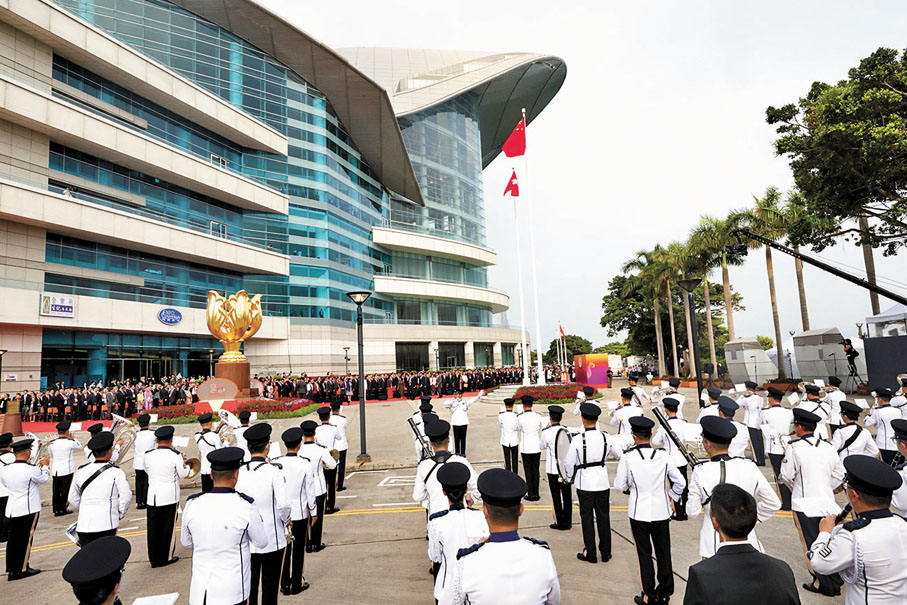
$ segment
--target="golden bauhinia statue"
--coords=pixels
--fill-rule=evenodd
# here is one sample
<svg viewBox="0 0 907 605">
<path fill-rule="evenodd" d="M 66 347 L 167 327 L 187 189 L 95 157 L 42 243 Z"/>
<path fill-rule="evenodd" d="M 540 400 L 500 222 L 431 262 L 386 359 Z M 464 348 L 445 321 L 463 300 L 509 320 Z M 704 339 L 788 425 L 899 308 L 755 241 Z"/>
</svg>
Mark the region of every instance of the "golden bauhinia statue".
<svg viewBox="0 0 907 605">
<path fill-rule="evenodd" d="M 218 360 L 222 362 L 245 362 L 246 358 L 240 351 L 241 343 L 249 339 L 260 329 L 262 322 L 261 297 L 260 293 L 251 298 L 246 291 L 242 290 L 228 297 L 221 296 L 218 292 L 210 290 L 208 294 L 207 311 L 207 325 L 210 333 L 223 344 L 225 352 Z"/>
</svg>

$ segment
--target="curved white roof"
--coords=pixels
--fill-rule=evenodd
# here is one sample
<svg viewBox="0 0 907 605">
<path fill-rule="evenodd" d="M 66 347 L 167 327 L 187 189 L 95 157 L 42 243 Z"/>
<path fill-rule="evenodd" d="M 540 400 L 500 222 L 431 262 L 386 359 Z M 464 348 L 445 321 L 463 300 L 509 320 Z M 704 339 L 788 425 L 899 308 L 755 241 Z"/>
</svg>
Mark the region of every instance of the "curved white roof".
<svg viewBox="0 0 907 605">
<path fill-rule="evenodd" d="M 532 121 L 558 92 L 566 76 L 566 65 L 562 59 L 549 55 L 529 53 L 491 53 L 480 51 L 463 51 L 393 48 L 342 48 L 337 51 L 369 77 L 387 90 L 396 115 L 403 116 L 423 110 L 466 92 L 479 94 L 483 166 L 487 166 L 500 152 L 501 146 L 519 120 L 522 108 L 526 109 L 528 122 Z"/>
</svg>

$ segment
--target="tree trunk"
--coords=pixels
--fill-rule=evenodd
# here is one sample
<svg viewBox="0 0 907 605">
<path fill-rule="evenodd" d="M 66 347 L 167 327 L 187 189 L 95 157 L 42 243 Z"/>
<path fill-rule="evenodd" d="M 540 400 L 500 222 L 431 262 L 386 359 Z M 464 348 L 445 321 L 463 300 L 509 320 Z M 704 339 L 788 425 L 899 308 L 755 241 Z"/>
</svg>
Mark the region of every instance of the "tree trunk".
<svg viewBox="0 0 907 605">
<path fill-rule="evenodd" d="M 785 361 L 783 353 L 783 347 L 780 324 L 780 320 L 778 311 L 771 250 L 770 246 L 764 246 L 766 255 L 766 265 L 769 287 L 774 327 L 779 378 L 786 379 L 787 377 Z"/>
<path fill-rule="evenodd" d="M 672 350 L 673 370 L 674 368 L 673 376 L 680 377 L 679 366 L 674 320 L 673 307 L 673 303 L 670 288 L 670 281 L 666 281 L 666 291 L 668 303 L 669 321 L 670 321 Z"/>
<path fill-rule="evenodd" d="M 709 380 L 711 381 L 717 373 L 717 361 L 712 317 L 711 312 L 710 293 L 707 275 L 704 275 L 703 282 L 704 296 L 704 300 L 706 315 L 706 319 L 710 356 L 710 361 L 713 367 L 713 371 L 709 373 Z"/>
<path fill-rule="evenodd" d="M 735 334 L 731 296 L 731 292 L 726 254 L 722 253 L 722 275 L 725 307 L 729 341 L 735 340 Z"/>
<path fill-rule="evenodd" d="M 684 289 L 683 292 L 684 306 L 688 346 L 689 358 L 694 361 L 694 347 L 699 345 L 695 342 L 694 342 L 692 330 L 690 302 L 689 295 Z M 690 379 L 695 378 L 696 374 L 699 369 L 695 367 L 695 362 L 685 364 L 689 370 L 687 375 Z"/>
<path fill-rule="evenodd" d="M 876 283 L 876 277 L 872 245 L 865 243 L 862 248 L 867 277 L 867 281 L 875 286 Z M 870 292 L 871 305 L 872 309 L 872 314 L 876 315 L 880 313 L 880 304 L 878 294 L 874 292 Z M 867 234 L 869 230 L 868 220 L 864 215 L 859 218 L 859 229 Z"/>
<path fill-rule="evenodd" d="M 659 376 L 663 376 L 667 374 L 662 330 L 662 326 L 661 322 L 659 297 L 657 294 L 654 298 L 654 306 L 655 324 L 658 368 Z"/>
<path fill-rule="evenodd" d="M 805 285 L 803 275 L 803 262 L 799 259 L 795 259 L 795 268 L 798 285 L 798 289 L 800 305 L 801 321 L 804 332 L 810 330 L 809 323 L 808 310 L 805 291 Z M 799 253 L 799 248 L 795 246 L 794 250 Z"/>
</svg>

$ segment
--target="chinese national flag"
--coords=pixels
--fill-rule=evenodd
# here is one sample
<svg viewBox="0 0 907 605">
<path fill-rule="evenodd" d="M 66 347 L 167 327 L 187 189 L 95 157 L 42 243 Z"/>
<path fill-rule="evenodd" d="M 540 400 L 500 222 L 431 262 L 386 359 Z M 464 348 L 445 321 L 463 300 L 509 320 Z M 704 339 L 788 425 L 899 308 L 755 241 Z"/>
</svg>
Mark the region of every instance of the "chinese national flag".
<svg viewBox="0 0 907 605">
<path fill-rule="evenodd" d="M 511 134 L 502 146 L 502 150 L 507 157 L 521 156 L 525 154 L 526 146 L 525 119 L 521 118 L 519 122 Z"/>
<path fill-rule="evenodd" d="M 514 169 L 505 190 L 503 194 L 505 197 L 508 193 L 514 197 L 519 197 L 519 191 L 518 180 Z"/>
</svg>

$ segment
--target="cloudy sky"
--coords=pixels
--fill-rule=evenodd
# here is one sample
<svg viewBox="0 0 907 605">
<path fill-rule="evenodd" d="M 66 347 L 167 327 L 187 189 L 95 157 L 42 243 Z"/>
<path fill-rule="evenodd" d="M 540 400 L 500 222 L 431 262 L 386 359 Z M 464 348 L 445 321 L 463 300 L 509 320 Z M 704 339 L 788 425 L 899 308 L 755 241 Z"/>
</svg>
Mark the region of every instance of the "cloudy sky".
<svg viewBox="0 0 907 605">
<path fill-rule="evenodd" d="M 259 0 L 330 46 L 383 46 L 542 52 L 562 57 L 568 65 L 567 79 L 558 96 L 528 129 L 532 173 L 521 181 L 534 205 L 542 335 L 545 344 L 555 336 L 557 322 L 600 345 L 610 340 L 600 326 L 601 300 L 608 282 L 637 250 L 685 238 L 702 213 L 724 215 L 732 209 L 746 206 L 770 184 L 785 189 L 793 185 L 786 160 L 772 154 L 773 128 L 764 123 L 764 108 L 797 100 L 815 80 L 833 82 L 846 76 L 847 70 L 880 46 L 902 49 L 907 45 L 907 10 L 901 2 L 786 1 L 736 2 L 689 0 L 683 2 L 623 1 L 524 2 L 459 0 L 451 2 L 345 0 L 340 11 L 324 10 L 326 4 L 291 0 Z M 519 323 L 513 209 L 500 197 L 510 173 L 511 160 L 501 155 L 485 172 L 485 200 L 489 245 L 498 251 L 499 265 L 491 270 L 492 285 L 511 294 L 510 324 Z M 807 266 L 805 275 L 812 328 L 837 327 L 849 337 L 870 312 L 868 292 Z M 731 273 L 732 285 L 743 294 L 746 311 L 734 316 L 738 335 L 773 335 L 763 255 L 760 251 Z M 792 259 L 777 254 L 775 264 L 783 333 L 801 328 Z M 906 251 L 898 258 L 877 258 L 878 275 L 894 280 L 901 293 L 907 293 Z M 821 257 L 862 270 L 862 255 L 856 247 L 840 245 Z M 526 232 L 525 213 L 519 227 Z"/>
</svg>

